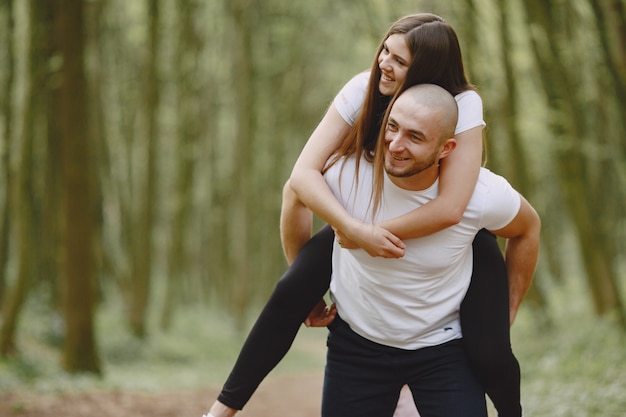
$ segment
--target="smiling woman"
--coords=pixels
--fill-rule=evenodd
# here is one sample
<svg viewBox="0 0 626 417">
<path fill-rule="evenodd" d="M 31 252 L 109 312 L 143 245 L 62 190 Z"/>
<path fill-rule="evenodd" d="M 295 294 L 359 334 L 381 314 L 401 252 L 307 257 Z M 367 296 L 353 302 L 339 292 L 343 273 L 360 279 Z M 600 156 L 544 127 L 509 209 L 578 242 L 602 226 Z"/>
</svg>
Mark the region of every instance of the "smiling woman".
<svg viewBox="0 0 626 417">
<path fill-rule="evenodd" d="M 404 35 L 399 34 L 395 34 L 388 37 L 383 44 L 383 48 L 378 57 L 378 63 L 381 73 L 379 88 L 380 93 L 386 96 L 392 96 L 400 87 L 406 76 L 412 56 L 410 52 Z"/>
<path fill-rule="evenodd" d="M 286 257 L 292 265 L 280 281 L 245 343 L 235 366 L 211 412 L 215 417 L 229 417 L 244 406 L 258 385 L 289 349 L 300 325 L 311 310 L 327 312 L 321 299 L 329 284 L 333 237 L 332 229 L 325 227 L 307 243 L 311 227 L 310 209 L 342 233 L 344 237 L 374 256 L 399 257 L 403 256 L 404 239 L 426 236 L 458 222 L 473 191 L 481 164 L 482 146 L 482 101 L 467 80 L 455 31 L 440 17 L 425 13 L 406 16 L 395 22 L 379 44 L 371 71 L 356 75 L 339 93 L 305 146 L 284 189 L 281 234 Z M 380 152 L 374 152 L 381 127 L 381 115 L 385 113 L 392 95 L 402 88 L 421 83 L 438 84 L 455 97 L 461 109 L 455 135 L 458 150 L 441 166 L 440 192 L 437 198 L 410 213 L 377 225 L 366 224 L 352 218 L 335 198 L 322 177 L 322 171 L 346 156 L 364 154 L 366 158 L 379 157 Z M 474 264 L 492 266 L 487 270 L 475 270 L 471 281 L 479 291 L 468 291 L 462 310 L 468 353 L 490 396 L 503 415 L 519 416 L 519 368 L 510 348 L 508 317 L 509 309 L 506 276 L 502 256 L 493 236 L 480 232 L 476 240 L 484 241 L 474 253 L 487 261 Z M 327 324 L 335 315 L 326 313 L 320 321 L 310 316 L 307 323 Z M 327 165 L 327 160 L 334 152 L 337 156 Z M 488 335 L 475 330 L 489 328 Z"/>
</svg>

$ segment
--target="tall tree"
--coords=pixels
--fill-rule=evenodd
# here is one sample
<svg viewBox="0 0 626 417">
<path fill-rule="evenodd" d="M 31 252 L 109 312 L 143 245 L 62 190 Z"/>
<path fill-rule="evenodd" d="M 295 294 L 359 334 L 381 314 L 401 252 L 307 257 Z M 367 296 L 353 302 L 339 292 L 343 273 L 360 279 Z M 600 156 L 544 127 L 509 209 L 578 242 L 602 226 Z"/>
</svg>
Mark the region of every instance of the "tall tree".
<svg viewBox="0 0 626 417">
<path fill-rule="evenodd" d="M 75 0 L 55 0 L 54 27 L 55 40 L 62 63 L 59 74 L 57 114 L 61 136 L 62 182 L 64 187 L 62 236 L 63 258 L 62 297 L 66 329 L 63 354 L 63 366 L 67 371 L 100 373 L 101 367 L 97 350 L 94 322 L 96 287 L 95 283 L 96 265 L 94 239 L 96 228 L 96 183 L 91 171 L 94 165 L 89 130 L 89 119 L 86 76 L 84 68 L 85 40 L 84 2 Z"/>
<path fill-rule="evenodd" d="M 96 275 L 97 282 L 104 275 L 103 271 L 105 266 L 103 227 L 104 195 L 104 185 L 110 163 L 109 158 L 109 150 L 106 144 L 106 128 L 104 118 L 104 90 L 103 86 L 104 82 L 103 69 L 99 63 L 106 61 L 103 52 L 102 39 L 104 32 L 103 17 L 108 4 L 108 0 L 104 0 L 96 2 L 87 2 L 84 7 L 85 18 L 88 23 L 85 33 L 87 41 L 87 50 L 91 52 L 86 55 L 85 69 L 89 75 L 87 95 L 90 101 L 89 112 L 89 131 L 93 152 L 98 157 L 94 157 L 94 167 L 89 171 L 97 185 L 94 189 L 94 201 L 98 202 L 96 212 L 96 226 L 94 230 L 94 246 L 96 263 L 99 271 Z M 55 144 L 59 142 L 58 137 L 54 137 Z M 51 146 L 49 154 L 56 150 Z M 57 171 L 61 171 L 51 163 Z M 56 161 L 61 160 L 57 156 Z M 48 134 L 53 137 L 53 133 Z M 101 298 L 99 293 L 98 300 Z"/>
<path fill-rule="evenodd" d="M 605 192 L 604 183 L 609 182 L 615 173 L 611 165 L 606 165 L 600 170 L 592 156 L 582 151 L 603 138 L 597 138 L 591 128 L 592 124 L 589 112 L 581 112 L 576 105 L 581 67 L 574 64 L 564 50 L 581 50 L 562 43 L 580 41 L 567 29 L 571 18 L 578 17 L 570 8 L 570 3 L 559 4 L 547 3 L 540 0 L 524 0 L 533 45 L 541 81 L 552 116 L 550 128 L 560 146 L 556 147 L 554 154 L 555 165 L 568 209 L 575 226 L 587 279 L 591 292 L 593 304 L 597 313 L 602 315 L 617 309 L 622 324 L 626 329 L 626 318 L 617 283 L 615 243 L 610 220 L 612 212 L 605 210 L 613 206 L 614 194 Z M 620 195 L 623 203 L 623 192 L 615 188 L 615 194 Z M 573 54 L 576 62 L 583 62 L 580 56 Z M 575 26 L 585 24 L 579 20 Z M 569 17 L 566 25 L 564 16 Z"/>
<path fill-rule="evenodd" d="M 63 190 L 61 182 L 62 163 L 61 148 L 61 138 L 62 134 L 57 116 L 59 98 L 56 83 L 59 68 L 62 63 L 55 49 L 56 45 L 49 40 L 53 38 L 51 22 L 48 26 L 50 35 L 46 37 L 46 50 L 42 58 L 52 57 L 47 61 L 52 64 L 47 66 L 47 78 L 45 88 L 40 88 L 45 98 L 45 123 L 40 124 L 46 128 L 42 134 L 45 138 L 45 156 L 41 158 L 45 163 L 42 182 L 43 186 L 40 187 L 41 203 L 45 210 L 40 209 L 42 219 L 39 229 L 41 245 L 41 278 L 49 289 L 51 307 L 56 311 L 61 310 L 60 289 L 60 274 L 62 274 L 61 229 L 63 223 L 62 214 L 62 200 Z M 38 2 L 37 7 L 46 7 L 48 16 L 52 21 L 54 2 Z"/>
<path fill-rule="evenodd" d="M 4 59 L 6 72 L 2 84 L 3 95 L 0 104 L 4 128 L 0 137 L 0 166 L 2 166 L 2 179 L 5 185 L 4 193 L 0 210 L 0 305 L 4 297 L 7 280 L 6 276 L 9 252 L 9 236 L 11 203 L 14 197 L 11 162 L 11 140 L 13 136 L 14 94 L 15 68 L 15 25 L 13 0 L 3 0 L 0 4 L 0 14 L 5 19 L 2 25 L 4 29 L 2 36 L 6 46 Z"/>
<path fill-rule="evenodd" d="M 250 295 L 248 285 L 250 270 L 249 253 L 249 225 L 251 217 L 250 204 L 250 184 L 252 160 L 252 139 L 255 131 L 254 96 L 254 80 L 252 39 L 255 32 L 254 19 L 261 5 L 257 4 L 253 8 L 250 0 L 232 0 L 229 9 L 233 25 L 232 35 L 234 52 L 232 67 L 234 71 L 235 125 L 232 166 L 233 172 L 229 205 L 230 215 L 229 224 L 230 228 L 228 238 L 229 243 L 228 266 L 231 272 L 233 308 L 239 323 L 243 325 L 248 300 Z"/>
<path fill-rule="evenodd" d="M 18 163 L 16 175 L 10 175 L 11 182 L 7 187 L 13 193 L 9 198 L 15 201 L 11 214 L 16 221 L 16 237 L 17 274 L 14 284 L 5 296 L 3 304 L 3 319 L 0 331 L 0 354 L 7 355 L 15 350 L 15 335 L 21 311 L 27 295 L 39 269 L 40 255 L 40 245 L 37 241 L 36 237 L 41 227 L 41 219 L 37 212 L 37 188 L 36 149 L 45 148 L 44 137 L 41 127 L 45 125 L 45 97 L 47 97 L 47 73 L 45 64 L 51 56 L 47 45 L 50 27 L 50 4 L 31 1 L 28 19 L 31 34 L 28 50 L 28 67 L 26 85 L 26 100 L 22 123 L 23 125 L 17 158 Z"/>
<path fill-rule="evenodd" d="M 615 92 L 618 103 L 626 104 L 626 3 L 622 0 L 588 0 L 594 14 L 602 57 L 606 64 L 607 76 L 605 87 Z M 611 154 L 618 172 L 619 184 L 619 189 L 626 189 L 626 141 L 622 139 L 626 133 L 626 119 L 623 114 L 623 106 L 611 106 L 622 110 L 619 114 L 613 117 L 618 120 L 620 133 L 608 136 L 615 138 L 610 145 L 614 150 Z M 602 113 L 610 114 L 615 110 L 611 108 L 604 108 Z"/>
<path fill-rule="evenodd" d="M 175 78 L 177 89 L 176 165 L 177 163 L 176 184 L 172 198 L 174 207 L 168 261 L 168 269 L 164 305 L 161 317 L 161 326 L 166 329 L 170 326 L 175 304 L 178 300 L 183 282 L 192 270 L 189 266 L 189 239 L 185 239 L 188 235 L 190 215 L 192 211 L 195 157 L 201 130 L 203 117 L 202 110 L 202 94 L 206 92 L 201 87 L 201 73 L 204 68 L 200 65 L 204 43 L 198 28 L 198 3 L 186 0 L 179 0 L 176 8 L 179 12 L 177 26 L 179 30 L 177 35 Z"/>
<path fill-rule="evenodd" d="M 98 34 L 92 33 L 95 50 L 97 54 L 93 64 L 99 68 L 91 76 L 95 100 L 101 100 L 94 105 L 93 113 L 96 119 L 92 122 L 92 131 L 100 131 L 95 137 L 100 171 L 99 178 L 103 194 L 102 221 L 106 227 L 102 228 L 102 253 L 103 275 L 111 277 L 119 287 L 127 311 L 131 311 L 132 295 L 133 241 L 135 237 L 135 228 L 132 209 L 136 207 L 135 198 L 137 189 L 133 167 L 135 127 L 140 107 L 140 89 L 132 87 L 139 85 L 139 75 L 141 71 L 136 47 L 128 39 L 128 33 L 132 25 L 126 9 L 110 0 L 104 0 L 91 5 L 101 10 L 93 10 L 102 17 L 95 23 L 100 25 L 102 33 Z M 90 30 L 97 31 L 92 25 Z M 104 61 L 109 65 L 101 65 Z"/>
<path fill-rule="evenodd" d="M 160 13 L 159 0 L 148 0 L 148 47 L 146 51 L 143 115 L 145 122 L 145 155 L 142 185 L 138 188 L 139 192 L 138 205 L 134 225 L 135 230 L 133 251 L 134 255 L 133 262 L 131 292 L 131 300 L 129 316 L 131 330 L 135 336 L 142 338 L 146 336 L 146 315 L 148 306 L 152 268 L 153 242 L 153 233 L 155 213 L 155 197 L 157 185 L 157 171 L 156 167 L 158 135 L 157 122 L 157 113 L 159 102 L 159 78 L 158 71 L 160 46 L 159 41 Z"/>
<path fill-rule="evenodd" d="M 513 61 L 513 55 L 514 47 L 512 37 L 513 26 L 510 17 L 515 15 L 511 9 L 511 2 L 504 0 L 496 0 L 499 20 L 498 29 L 501 36 L 499 40 L 501 63 L 502 68 L 505 94 L 501 95 L 495 114 L 499 124 L 503 126 L 503 133 L 507 138 L 510 145 L 510 153 L 513 157 L 507 158 L 505 175 L 517 190 L 532 201 L 534 179 L 532 175 L 531 164 L 526 154 L 526 150 L 521 136 L 519 122 L 519 110 L 520 90 L 515 73 L 515 65 Z M 531 301 L 539 308 L 546 308 L 546 300 L 540 286 L 536 283 L 529 288 L 526 298 Z M 504 168 L 505 164 L 501 164 L 500 168 Z"/>
</svg>

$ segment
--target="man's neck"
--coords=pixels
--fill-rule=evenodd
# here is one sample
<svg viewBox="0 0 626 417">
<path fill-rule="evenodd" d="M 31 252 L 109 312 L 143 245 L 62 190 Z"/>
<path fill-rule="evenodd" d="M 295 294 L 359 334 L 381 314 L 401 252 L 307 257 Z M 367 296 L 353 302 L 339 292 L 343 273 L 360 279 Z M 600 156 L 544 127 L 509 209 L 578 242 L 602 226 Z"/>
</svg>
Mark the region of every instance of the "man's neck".
<svg viewBox="0 0 626 417">
<path fill-rule="evenodd" d="M 410 191 L 422 191 L 431 187 L 437 181 L 439 174 L 439 166 L 434 166 L 424 171 L 409 177 L 395 177 L 388 174 L 387 175 L 391 182 L 398 187 Z"/>
</svg>

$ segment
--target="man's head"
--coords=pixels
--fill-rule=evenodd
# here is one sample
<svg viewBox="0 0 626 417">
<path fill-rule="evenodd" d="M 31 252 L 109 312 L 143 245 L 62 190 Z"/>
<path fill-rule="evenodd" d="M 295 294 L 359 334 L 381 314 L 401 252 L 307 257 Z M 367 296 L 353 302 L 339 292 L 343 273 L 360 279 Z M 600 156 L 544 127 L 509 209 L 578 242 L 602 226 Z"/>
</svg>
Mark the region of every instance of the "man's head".
<svg viewBox="0 0 626 417">
<path fill-rule="evenodd" d="M 457 122 L 458 112 L 456 101 L 444 88 L 430 84 L 421 84 L 409 88 L 400 94 L 391 105 L 384 126 L 384 135 L 377 151 L 382 151 L 385 171 L 396 185 L 406 189 L 417 190 L 428 188 L 438 176 L 438 161 L 449 154 L 455 147 L 454 133 Z"/>
</svg>

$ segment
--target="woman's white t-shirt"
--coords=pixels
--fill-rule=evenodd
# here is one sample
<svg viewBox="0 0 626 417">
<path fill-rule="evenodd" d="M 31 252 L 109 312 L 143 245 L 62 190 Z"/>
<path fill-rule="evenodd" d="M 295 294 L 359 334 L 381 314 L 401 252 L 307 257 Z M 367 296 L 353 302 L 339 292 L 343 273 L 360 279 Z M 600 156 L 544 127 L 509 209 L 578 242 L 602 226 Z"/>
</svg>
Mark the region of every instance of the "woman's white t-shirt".
<svg viewBox="0 0 626 417">
<path fill-rule="evenodd" d="M 369 80 L 370 72 L 366 71 L 358 74 L 346 83 L 334 99 L 334 104 L 340 115 L 350 126 L 354 125 L 362 107 L 365 97 Z M 455 135 L 479 126 L 486 126 L 483 116 L 483 112 L 482 101 L 479 95 L 473 90 L 468 90 L 455 96 L 458 108 L 458 121 L 455 130 Z"/>
</svg>

